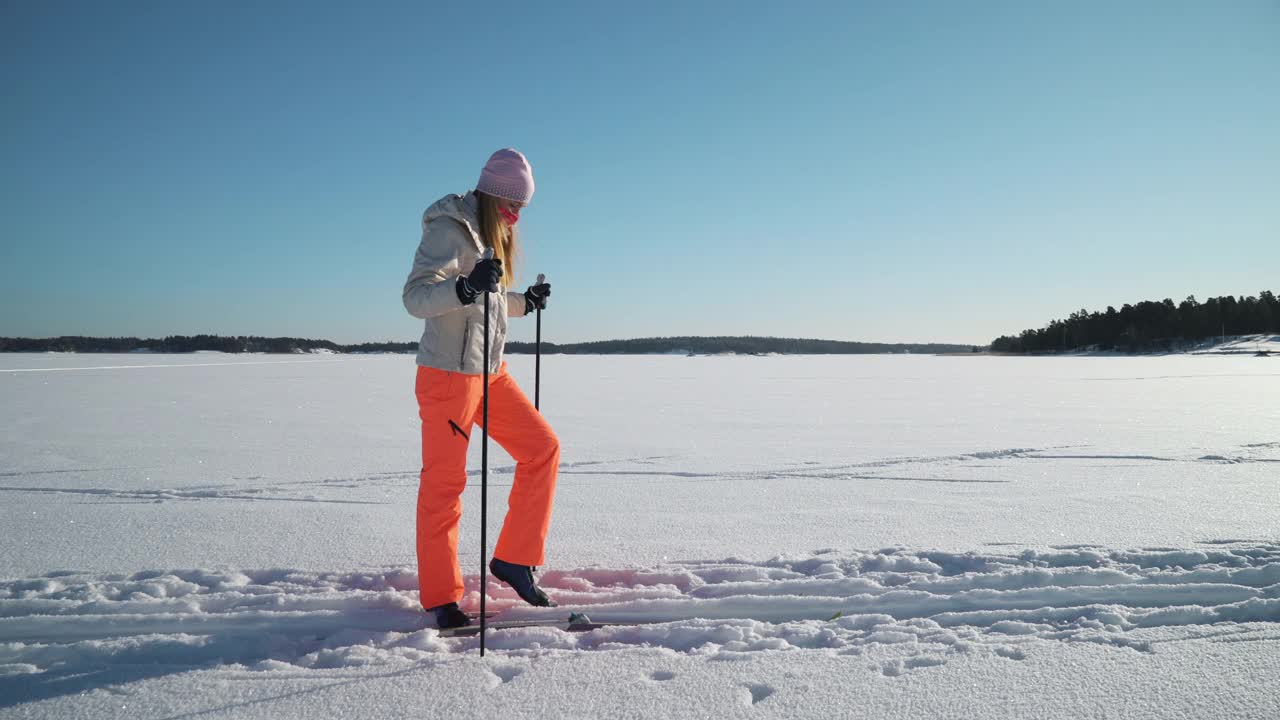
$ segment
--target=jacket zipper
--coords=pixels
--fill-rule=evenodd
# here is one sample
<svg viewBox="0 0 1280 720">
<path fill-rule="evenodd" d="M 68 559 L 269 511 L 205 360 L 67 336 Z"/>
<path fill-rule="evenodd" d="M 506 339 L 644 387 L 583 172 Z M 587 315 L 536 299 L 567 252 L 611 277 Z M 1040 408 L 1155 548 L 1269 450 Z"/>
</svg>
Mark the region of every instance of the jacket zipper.
<svg viewBox="0 0 1280 720">
<path fill-rule="evenodd" d="M 464 342 L 463 340 L 459 366 L 459 372 L 465 372 L 465 358 L 469 344 L 469 339 L 471 327 L 470 323 L 468 322 L 464 331 Z"/>
</svg>

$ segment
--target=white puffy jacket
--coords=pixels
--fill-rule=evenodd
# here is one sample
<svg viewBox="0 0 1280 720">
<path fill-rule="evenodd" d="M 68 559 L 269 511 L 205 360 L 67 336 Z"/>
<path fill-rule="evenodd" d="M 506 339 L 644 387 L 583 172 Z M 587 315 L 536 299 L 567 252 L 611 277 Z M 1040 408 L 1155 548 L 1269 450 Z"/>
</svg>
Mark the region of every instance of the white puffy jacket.
<svg viewBox="0 0 1280 720">
<path fill-rule="evenodd" d="M 470 274 L 485 248 L 479 234 L 478 199 L 474 191 L 464 196 L 450 194 L 432 205 L 423 213 L 421 241 L 414 258 L 413 267 L 404 286 L 402 298 L 407 312 L 426 321 L 417 356 L 417 365 L 470 374 L 481 374 L 483 370 L 483 338 L 484 294 L 472 305 L 464 305 L 458 297 L 455 286 L 458 277 Z M 526 300 L 522 292 L 507 291 L 490 294 L 490 373 L 497 372 L 503 358 L 508 316 L 519 317 L 526 314 Z"/>
</svg>

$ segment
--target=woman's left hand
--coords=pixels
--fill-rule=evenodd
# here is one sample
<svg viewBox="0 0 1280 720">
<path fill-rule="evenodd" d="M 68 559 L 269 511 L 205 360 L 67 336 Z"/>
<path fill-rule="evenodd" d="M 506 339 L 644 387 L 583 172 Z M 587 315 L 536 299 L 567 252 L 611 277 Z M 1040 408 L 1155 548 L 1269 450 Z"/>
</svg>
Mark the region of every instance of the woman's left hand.
<svg viewBox="0 0 1280 720">
<path fill-rule="evenodd" d="M 547 300 L 551 293 L 551 287 L 550 283 L 543 282 L 530 286 L 524 293 L 528 308 L 542 310 L 546 308 Z"/>
</svg>

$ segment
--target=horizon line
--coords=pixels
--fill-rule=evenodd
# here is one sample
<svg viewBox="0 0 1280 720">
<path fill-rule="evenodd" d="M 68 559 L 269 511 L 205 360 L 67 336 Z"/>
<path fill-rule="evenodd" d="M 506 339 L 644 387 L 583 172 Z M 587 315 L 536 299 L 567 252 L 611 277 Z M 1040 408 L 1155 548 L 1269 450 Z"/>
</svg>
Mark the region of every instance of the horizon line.
<svg viewBox="0 0 1280 720">
<path fill-rule="evenodd" d="M 66 334 L 40 337 L 30 336 L 0 336 L 0 341 L 48 341 L 68 339 L 162 341 L 168 338 L 206 338 L 280 340 L 290 339 L 311 342 L 324 342 L 342 346 L 374 345 L 379 344 L 418 344 L 419 339 L 401 340 L 370 340 L 346 343 L 320 338 L 286 335 L 262 335 L 197 333 L 193 334 L 173 334 L 157 337 L 145 337 L 134 335 L 88 335 Z M 937 345 L 982 347 L 991 343 L 928 341 L 889 341 L 847 340 L 812 337 L 797 337 L 773 335 L 657 335 L 651 336 L 565 342 L 542 341 L 544 345 L 553 345 L 557 346 L 654 340 L 724 339 L 801 341 L 810 342 L 824 342 L 870 345 Z M 515 340 L 508 338 L 507 344 L 534 344 L 534 341 Z"/>
</svg>

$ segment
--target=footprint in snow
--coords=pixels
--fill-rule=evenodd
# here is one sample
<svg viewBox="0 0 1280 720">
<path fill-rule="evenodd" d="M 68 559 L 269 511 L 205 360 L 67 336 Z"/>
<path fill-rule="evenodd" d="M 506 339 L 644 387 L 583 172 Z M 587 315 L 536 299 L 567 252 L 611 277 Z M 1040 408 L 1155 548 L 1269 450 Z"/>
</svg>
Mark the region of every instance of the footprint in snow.
<svg viewBox="0 0 1280 720">
<path fill-rule="evenodd" d="M 913 669 L 927 667 L 934 667 L 943 665 L 946 662 L 943 658 L 935 656 L 920 656 L 907 659 L 904 664 L 907 669 Z"/>
<path fill-rule="evenodd" d="M 676 675 L 674 672 L 666 671 L 652 671 L 649 676 L 652 681 L 668 681 L 674 679 Z"/>
<path fill-rule="evenodd" d="M 921 655 L 907 658 L 904 660 L 896 659 L 882 663 L 879 667 L 872 666 L 873 670 L 878 670 L 887 677 L 898 677 L 908 671 L 921 668 L 945 665 L 945 659 L 935 656 Z"/>
<path fill-rule="evenodd" d="M 489 685 L 491 690 L 496 688 L 503 684 L 509 683 L 524 672 L 524 668 L 519 666 L 510 665 L 508 666 L 497 666 L 490 668 L 494 677 L 490 681 Z"/>
<path fill-rule="evenodd" d="M 1018 648 L 1007 646 L 996 647 L 995 653 L 1001 657 L 1013 660 L 1025 660 L 1027 656 L 1025 652 Z"/>
<path fill-rule="evenodd" d="M 745 704 L 753 706 L 763 701 L 772 695 L 776 691 L 772 687 L 762 684 L 755 683 L 744 686 L 744 688 L 750 694 L 744 697 Z"/>
</svg>

